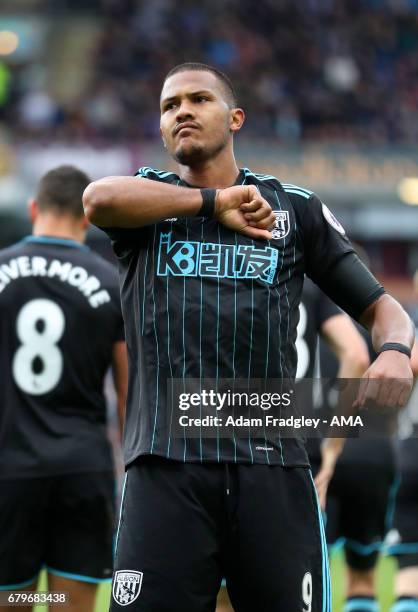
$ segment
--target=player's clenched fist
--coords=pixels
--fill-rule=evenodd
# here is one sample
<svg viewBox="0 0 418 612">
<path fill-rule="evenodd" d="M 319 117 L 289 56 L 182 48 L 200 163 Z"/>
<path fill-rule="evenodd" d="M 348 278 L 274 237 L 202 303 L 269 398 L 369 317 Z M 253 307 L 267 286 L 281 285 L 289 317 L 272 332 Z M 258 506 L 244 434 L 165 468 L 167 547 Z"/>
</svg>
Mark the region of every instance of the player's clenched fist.
<svg viewBox="0 0 418 612">
<path fill-rule="evenodd" d="M 270 205 L 260 194 L 254 185 L 248 186 L 235 186 L 217 191 L 215 202 L 215 210 L 214 217 L 221 223 L 230 229 L 256 239 L 258 238 L 271 239 L 271 234 L 269 230 L 273 228 L 275 223 L 275 218 Z"/>
</svg>

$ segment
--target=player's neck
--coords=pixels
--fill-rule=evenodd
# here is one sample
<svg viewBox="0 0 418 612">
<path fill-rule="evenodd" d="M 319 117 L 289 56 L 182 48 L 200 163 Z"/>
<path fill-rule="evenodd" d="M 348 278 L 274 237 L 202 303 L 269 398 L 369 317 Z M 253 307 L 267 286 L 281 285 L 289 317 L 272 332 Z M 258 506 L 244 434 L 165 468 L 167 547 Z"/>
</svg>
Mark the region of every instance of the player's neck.
<svg viewBox="0 0 418 612">
<path fill-rule="evenodd" d="M 239 170 L 233 154 L 229 150 L 224 150 L 219 155 L 212 159 L 205 161 L 201 165 L 192 167 L 188 166 L 180 165 L 179 174 L 181 178 L 189 184 L 201 187 L 216 188 L 226 188 L 232 186 L 235 182 L 239 173 Z"/>
<path fill-rule="evenodd" d="M 41 216 L 36 219 L 33 225 L 33 236 L 47 236 L 62 239 L 69 239 L 84 244 L 86 232 L 84 228 L 80 227 L 80 224 L 65 217 L 49 216 Z"/>
</svg>

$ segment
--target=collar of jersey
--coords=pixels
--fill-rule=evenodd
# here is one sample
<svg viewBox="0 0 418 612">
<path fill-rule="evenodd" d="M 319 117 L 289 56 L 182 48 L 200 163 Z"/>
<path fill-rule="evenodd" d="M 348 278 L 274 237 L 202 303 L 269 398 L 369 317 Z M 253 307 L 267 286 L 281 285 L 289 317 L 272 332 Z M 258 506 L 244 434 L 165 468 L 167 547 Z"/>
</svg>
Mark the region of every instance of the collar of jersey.
<svg viewBox="0 0 418 612">
<path fill-rule="evenodd" d="M 38 243 L 45 244 L 57 245 L 66 246 L 72 248 L 77 248 L 83 250 L 90 251 L 89 247 L 76 241 L 72 239 L 62 238 L 58 238 L 50 236 L 35 236 L 31 235 L 33 236 L 28 236 L 23 239 L 22 242 Z"/>
<path fill-rule="evenodd" d="M 234 186 L 238 185 L 242 185 L 245 179 L 246 175 L 246 169 L 239 169 L 239 172 L 237 177 L 233 185 Z M 201 188 L 201 187 L 187 183 L 186 181 L 180 178 L 179 182 L 179 186 L 183 186 L 193 188 Z"/>
</svg>

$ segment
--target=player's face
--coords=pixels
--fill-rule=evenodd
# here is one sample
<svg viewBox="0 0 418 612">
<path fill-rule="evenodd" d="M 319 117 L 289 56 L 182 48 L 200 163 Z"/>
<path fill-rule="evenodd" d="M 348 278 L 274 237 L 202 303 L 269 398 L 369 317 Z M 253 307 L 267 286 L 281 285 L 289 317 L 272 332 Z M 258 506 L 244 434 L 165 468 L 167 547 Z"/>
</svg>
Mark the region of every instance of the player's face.
<svg viewBox="0 0 418 612">
<path fill-rule="evenodd" d="M 192 166 L 213 158 L 226 146 L 230 139 L 232 133 L 240 128 L 243 122 L 243 112 L 238 109 L 230 109 L 225 93 L 220 82 L 214 74 L 204 71 L 185 71 L 173 75 L 165 81 L 161 95 L 161 114 L 160 127 L 163 140 L 168 151 L 180 164 Z"/>
</svg>

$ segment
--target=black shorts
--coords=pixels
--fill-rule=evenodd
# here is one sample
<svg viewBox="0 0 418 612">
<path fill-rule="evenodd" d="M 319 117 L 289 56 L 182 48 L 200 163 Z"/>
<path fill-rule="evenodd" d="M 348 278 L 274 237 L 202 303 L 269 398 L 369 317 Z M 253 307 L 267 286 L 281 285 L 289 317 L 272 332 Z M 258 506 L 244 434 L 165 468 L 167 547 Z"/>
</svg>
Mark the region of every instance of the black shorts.
<svg viewBox="0 0 418 612">
<path fill-rule="evenodd" d="M 400 484 L 396 498 L 395 511 L 393 525 L 393 530 L 390 535 L 389 540 L 388 552 L 398 558 L 399 567 L 402 568 L 414 566 L 418 566 L 418 439 L 411 439 L 402 442 L 401 452 L 405 455 L 401 457 L 401 467 Z"/>
<path fill-rule="evenodd" d="M 21 588 L 35 581 L 40 570 L 45 566 L 48 572 L 72 579 L 90 582 L 110 581 L 113 563 L 113 539 L 115 520 L 115 485 L 113 473 L 109 472 L 84 473 L 42 478 L 0 480 L 0 589 Z"/>
<path fill-rule="evenodd" d="M 331 608 L 329 576 L 325 537 L 310 470 L 303 468 L 284 468 L 276 466 L 233 464 L 182 463 L 156 457 L 143 457 L 132 464 L 127 470 L 118 533 L 111 610 L 122 610 L 129 604 L 129 612 L 213 612 L 222 577 L 226 578 L 227 587 L 235 611 L 295 612 L 304 609 L 314 612 L 328 612 Z"/>
<path fill-rule="evenodd" d="M 377 465 L 365 463 L 338 463 L 335 473 L 328 490 L 326 510 L 326 532 L 328 545 L 332 547 L 340 544 L 344 545 L 347 564 L 354 569 L 361 570 L 370 570 L 376 565 L 379 553 L 382 549 L 385 536 L 390 527 L 390 523 L 396 489 L 395 463 L 389 460 L 387 464 Z"/>
</svg>

